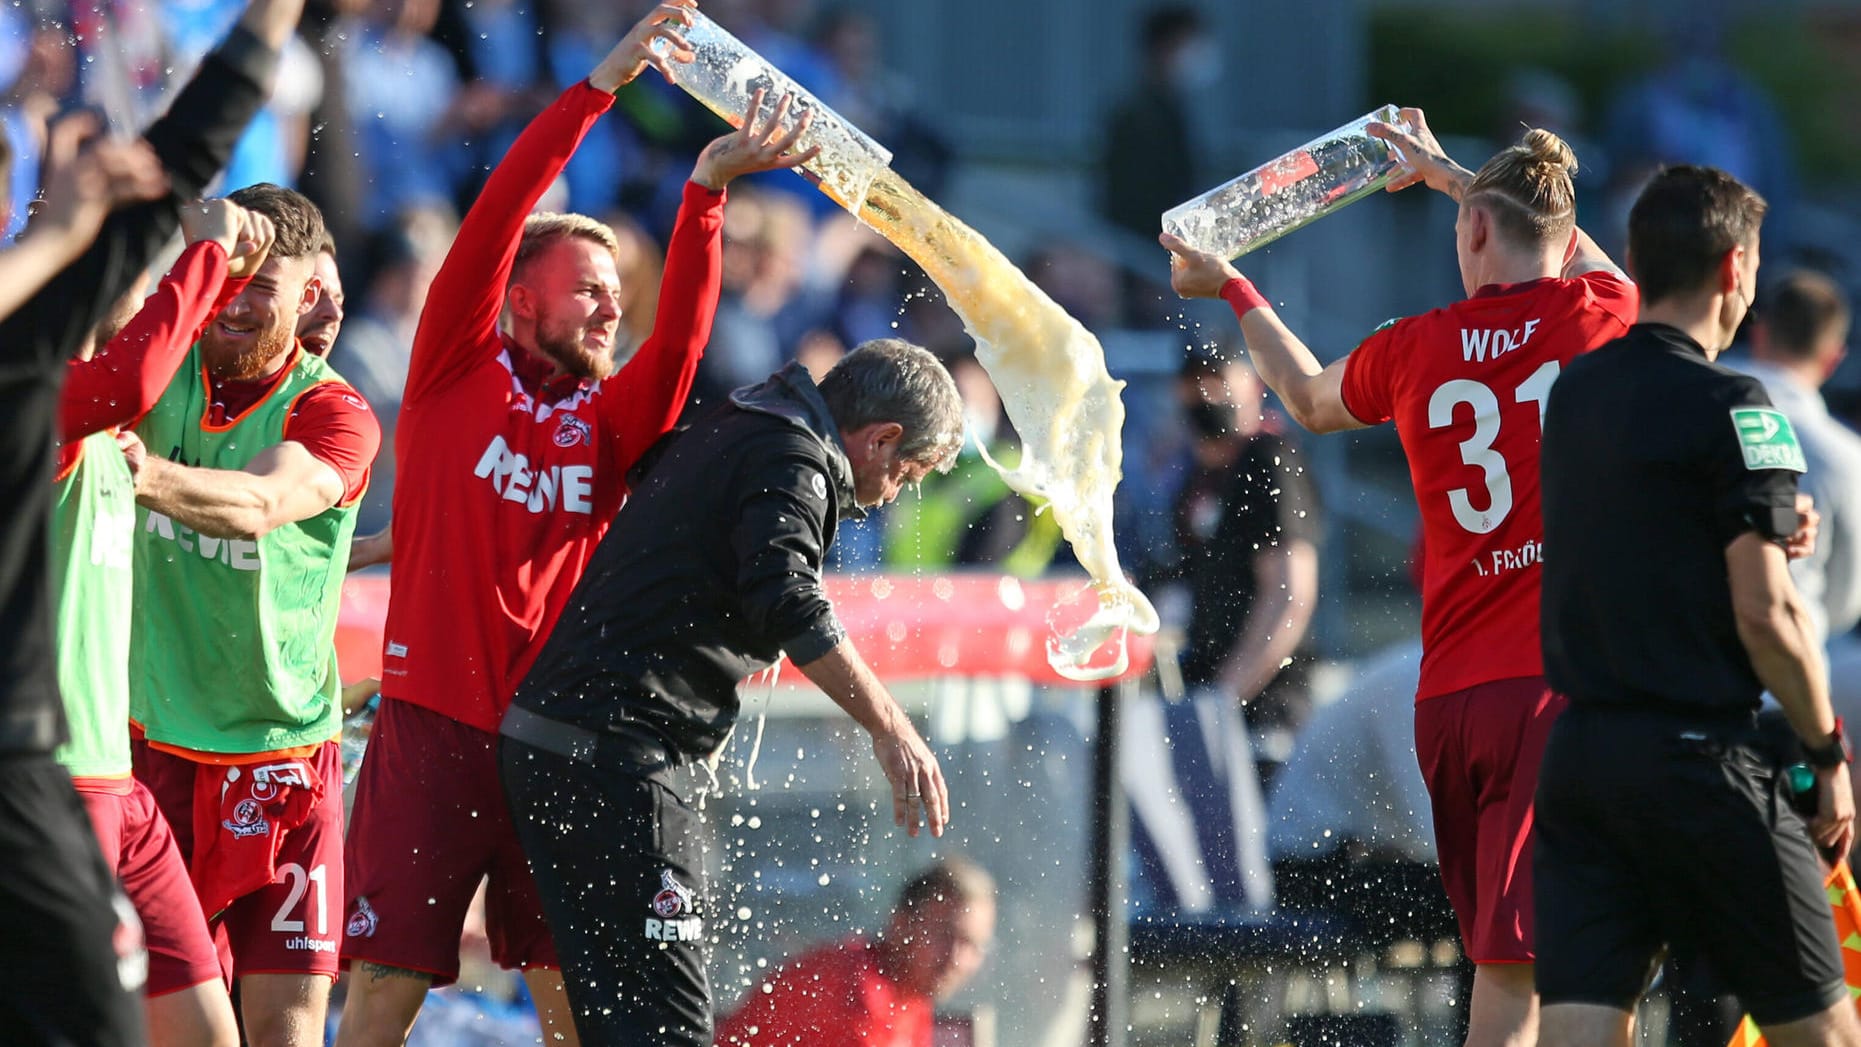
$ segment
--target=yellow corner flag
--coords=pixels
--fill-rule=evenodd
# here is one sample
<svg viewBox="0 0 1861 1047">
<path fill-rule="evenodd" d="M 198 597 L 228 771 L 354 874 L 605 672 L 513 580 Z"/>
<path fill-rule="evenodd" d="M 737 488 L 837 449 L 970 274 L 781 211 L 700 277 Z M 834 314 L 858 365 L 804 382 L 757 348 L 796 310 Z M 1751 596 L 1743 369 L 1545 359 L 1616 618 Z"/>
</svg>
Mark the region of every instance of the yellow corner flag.
<svg viewBox="0 0 1861 1047">
<path fill-rule="evenodd" d="M 1851 997 L 1861 997 L 1861 892 L 1847 862 L 1843 861 L 1837 865 L 1826 880 L 1827 893 L 1833 912 L 1837 938 L 1841 945 L 1845 977 Z M 1754 1022 L 1747 1016 L 1727 1047 L 1767 1047 L 1767 1042 Z"/>
</svg>

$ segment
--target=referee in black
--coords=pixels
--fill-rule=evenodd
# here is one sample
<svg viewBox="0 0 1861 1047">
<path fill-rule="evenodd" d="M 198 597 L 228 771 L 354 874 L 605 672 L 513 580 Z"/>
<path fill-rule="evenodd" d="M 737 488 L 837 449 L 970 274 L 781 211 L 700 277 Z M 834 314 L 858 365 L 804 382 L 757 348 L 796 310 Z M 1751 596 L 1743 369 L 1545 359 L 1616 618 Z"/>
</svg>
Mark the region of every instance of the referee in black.
<svg viewBox="0 0 1861 1047">
<path fill-rule="evenodd" d="M 1800 542 L 1795 483 L 1805 464 L 1792 429 L 1756 381 L 1714 363 L 1751 307 L 1764 201 L 1732 177 L 1713 168 L 1673 167 L 1658 175 L 1630 215 L 1628 265 L 1642 292 L 1641 322 L 1622 338 L 1574 361 L 1554 385 L 1544 420 L 1542 467 L 1544 532 L 1543 629 L 1547 676 L 1571 702 L 1548 738 L 1536 799 L 1537 978 L 1543 1047 L 1628 1047 L 1635 1008 L 1664 949 L 1709 963 L 1777 1047 L 1861 1044 L 1861 1026 L 1849 998 L 1817 850 L 1846 854 L 1852 841 L 1854 810 L 1841 723 L 1830 711 L 1825 667 L 1787 569 L 1786 546 Z M 1790 805 L 1784 776 L 1759 742 L 1754 720 L 1764 690 L 1777 697 L 1816 772 L 1817 813 L 1807 826 Z"/>
</svg>

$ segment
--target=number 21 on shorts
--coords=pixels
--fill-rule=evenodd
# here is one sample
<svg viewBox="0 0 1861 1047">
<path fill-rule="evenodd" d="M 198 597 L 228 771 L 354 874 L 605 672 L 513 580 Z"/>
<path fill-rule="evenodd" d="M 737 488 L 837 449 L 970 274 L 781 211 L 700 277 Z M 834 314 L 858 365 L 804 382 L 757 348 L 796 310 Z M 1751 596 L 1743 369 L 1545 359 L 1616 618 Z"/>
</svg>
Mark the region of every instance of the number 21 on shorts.
<svg viewBox="0 0 1861 1047">
<path fill-rule="evenodd" d="M 1498 396 L 1486 384 L 1470 379 L 1453 379 L 1442 384 L 1431 396 L 1428 405 L 1428 421 L 1431 429 L 1443 429 L 1453 424 L 1456 408 L 1463 403 L 1473 407 L 1474 432 L 1459 445 L 1463 463 L 1484 471 L 1487 508 L 1476 510 L 1468 488 L 1457 488 L 1447 493 L 1455 519 L 1465 530 L 1477 534 L 1491 533 L 1503 523 L 1513 507 L 1512 487 L 1506 460 L 1493 446 L 1501 432 Z M 1541 434 L 1548 393 L 1560 372 L 1560 362 L 1553 360 L 1545 362 L 1513 390 L 1514 403 L 1537 403 Z"/>
<path fill-rule="evenodd" d="M 301 934 L 306 932 L 306 920 L 292 916 L 301 902 L 305 902 L 307 895 L 315 894 L 306 902 L 314 908 L 314 935 L 320 938 L 328 936 L 326 867 L 320 864 L 308 870 L 298 863 L 285 863 L 277 867 L 278 878 L 272 882 L 289 881 L 289 893 L 271 921 L 271 930 L 278 933 Z"/>
</svg>

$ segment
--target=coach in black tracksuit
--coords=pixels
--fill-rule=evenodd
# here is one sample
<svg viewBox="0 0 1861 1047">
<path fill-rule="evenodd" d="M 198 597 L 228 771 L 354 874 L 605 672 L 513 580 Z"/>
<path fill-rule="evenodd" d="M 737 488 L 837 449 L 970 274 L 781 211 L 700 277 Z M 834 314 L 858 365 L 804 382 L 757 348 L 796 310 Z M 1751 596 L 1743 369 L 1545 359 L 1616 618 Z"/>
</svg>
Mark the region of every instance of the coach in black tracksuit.
<svg viewBox="0 0 1861 1047">
<path fill-rule="evenodd" d="M 689 765 L 716 751 L 736 720 L 737 682 L 786 656 L 866 729 L 894 792 L 895 819 L 915 836 L 921 807 L 933 834 L 941 834 L 949 804 L 937 760 L 849 642 L 821 587 L 821 563 L 839 520 L 886 501 L 952 460 L 961 442 L 961 407 L 952 378 L 926 350 L 889 338 L 860 346 L 816 385 L 798 364 L 744 390 L 656 450 L 505 716 L 501 754 L 503 784 L 542 898 L 583 1044 L 711 1047 L 712 1010 L 705 970 L 706 886 L 703 879 L 702 828 L 691 806 Z"/>
<path fill-rule="evenodd" d="M 1825 667 L 1787 569 L 1786 548 L 1801 547 L 1795 478 L 1806 466 L 1787 418 L 1772 408 L 1760 383 L 1715 363 L 1747 312 L 1755 287 L 1763 200 L 1722 171 L 1680 166 L 1660 173 L 1642 194 L 1630 216 L 1628 265 L 1643 295 L 1640 322 L 1624 336 L 1572 362 L 1554 385 L 1545 414 L 1541 472 L 1544 526 L 1543 633 L 1547 677 L 1571 704 L 1551 729 L 1538 781 L 1534 867 L 1542 1047 L 1627 1047 L 1633 1012 L 1661 949 L 1710 965 L 1777 1046 L 1861 1044 L 1815 850 L 1845 853 L 1853 839 L 1853 809 L 1841 723 L 1831 713 Z M 1776 697 L 1815 772 L 1818 811 L 1806 822 L 1792 808 L 1785 777 L 1755 721 L 1764 691 Z"/>
</svg>

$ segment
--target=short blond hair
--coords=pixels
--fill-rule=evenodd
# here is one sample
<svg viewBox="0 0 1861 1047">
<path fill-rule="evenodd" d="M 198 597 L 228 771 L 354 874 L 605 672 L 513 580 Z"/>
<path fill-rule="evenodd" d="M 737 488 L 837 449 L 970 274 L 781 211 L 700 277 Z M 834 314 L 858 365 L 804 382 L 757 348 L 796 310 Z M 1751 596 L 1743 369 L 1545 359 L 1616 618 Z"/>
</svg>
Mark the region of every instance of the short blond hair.
<svg viewBox="0 0 1861 1047">
<path fill-rule="evenodd" d="M 1567 236 L 1575 225 L 1575 192 L 1573 178 L 1579 166 L 1573 151 L 1559 136 L 1545 129 L 1531 129 L 1514 145 L 1499 152 L 1477 172 L 1462 198 L 1466 204 L 1504 202 L 1491 210 L 1497 223 L 1510 241 L 1542 246 Z"/>
<path fill-rule="evenodd" d="M 589 216 L 574 213 L 536 212 L 526 219 L 512 270 L 514 276 L 521 273 L 527 264 L 558 242 L 569 239 L 579 239 L 598 244 L 606 249 L 618 264 L 620 247 L 617 237 L 609 226 Z"/>
</svg>

